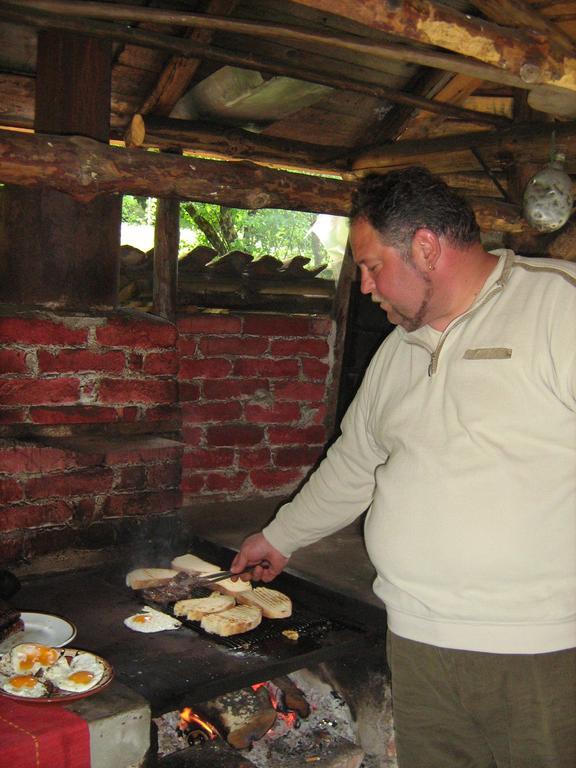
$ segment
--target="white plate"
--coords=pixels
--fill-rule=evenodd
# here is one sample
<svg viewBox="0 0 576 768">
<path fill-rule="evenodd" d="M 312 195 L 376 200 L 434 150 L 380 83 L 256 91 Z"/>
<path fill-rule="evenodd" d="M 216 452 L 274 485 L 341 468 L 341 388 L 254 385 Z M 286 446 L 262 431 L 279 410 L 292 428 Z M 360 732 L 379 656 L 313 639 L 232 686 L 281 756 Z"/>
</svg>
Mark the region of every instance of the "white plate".
<svg viewBox="0 0 576 768">
<path fill-rule="evenodd" d="M 63 647 L 76 636 L 76 628 L 70 621 L 54 615 L 30 612 L 21 612 L 21 618 L 24 623 L 24 630 L 8 637 L 2 645 L 8 640 L 10 647 L 20 643 L 30 642 L 42 644 L 51 647 Z"/>
</svg>

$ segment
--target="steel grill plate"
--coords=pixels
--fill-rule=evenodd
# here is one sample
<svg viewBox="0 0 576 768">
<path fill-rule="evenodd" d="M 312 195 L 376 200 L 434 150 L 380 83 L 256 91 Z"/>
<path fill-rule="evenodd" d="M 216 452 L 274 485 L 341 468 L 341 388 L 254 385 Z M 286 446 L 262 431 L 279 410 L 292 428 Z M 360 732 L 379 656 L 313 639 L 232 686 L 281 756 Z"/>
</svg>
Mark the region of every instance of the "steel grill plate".
<svg viewBox="0 0 576 768">
<path fill-rule="evenodd" d="M 147 604 L 176 618 L 181 621 L 183 625 L 206 637 L 211 641 L 233 650 L 260 652 L 266 642 L 281 638 L 290 644 L 295 642 L 286 637 L 282 634 L 284 630 L 295 630 L 298 634 L 300 639 L 320 639 L 330 631 L 345 629 L 346 625 L 324 617 L 320 617 L 293 602 L 293 612 L 291 617 L 280 619 L 270 619 L 263 617 L 260 625 L 254 629 L 235 635 L 223 637 L 218 635 L 206 632 L 201 626 L 200 621 L 194 621 L 181 617 L 176 617 L 174 613 L 175 602 L 161 602 L 146 600 Z M 212 591 L 203 587 L 195 587 L 190 590 L 189 598 L 208 597 Z"/>
</svg>

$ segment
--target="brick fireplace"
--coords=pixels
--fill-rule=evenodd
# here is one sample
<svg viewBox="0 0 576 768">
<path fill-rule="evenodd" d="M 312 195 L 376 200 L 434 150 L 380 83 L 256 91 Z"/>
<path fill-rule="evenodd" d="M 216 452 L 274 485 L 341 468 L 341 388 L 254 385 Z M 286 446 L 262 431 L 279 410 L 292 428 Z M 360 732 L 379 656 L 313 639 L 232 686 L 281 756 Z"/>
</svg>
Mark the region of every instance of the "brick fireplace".
<svg viewBox="0 0 576 768">
<path fill-rule="evenodd" d="M 85 541 L 105 543 L 113 520 L 126 526 L 144 516 L 163 516 L 177 511 L 183 504 L 217 502 L 286 495 L 294 489 L 318 459 L 328 438 L 326 404 L 332 380 L 333 323 L 328 317 L 199 311 L 182 314 L 175 324 L 145 313 L 130 311 L 81 314 L 59 311 L 9 311 L 5 307 L 0 325 L 0 560 L 10 563 Z"/>
</svg>

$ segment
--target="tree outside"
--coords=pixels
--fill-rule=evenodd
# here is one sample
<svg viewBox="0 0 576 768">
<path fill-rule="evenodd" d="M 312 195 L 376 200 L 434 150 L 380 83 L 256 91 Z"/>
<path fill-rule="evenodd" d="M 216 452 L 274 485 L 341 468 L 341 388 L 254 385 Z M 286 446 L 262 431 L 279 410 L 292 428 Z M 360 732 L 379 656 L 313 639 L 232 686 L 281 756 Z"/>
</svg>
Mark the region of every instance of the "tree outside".
<svg viewBox="0 0 576 768">
<path fill-rule="evenodd" d="M 325 226 L 319 227 L 317 222 L 321 217 L 314 213 L 272 209 L 252 210 L 235 209 L 213 204 L 194 202 L 187 202 L 180 205 L 180 257 L 198 245 L 205 245 L 214 249 L 220 257 L 236 249 L 251 254 L 255 260 L 268 254 L 283 262 L 288 262 L 298 255 L 310 259 L 310 269 L 326 265 L 326 269 L 318 276 L 335 279 L 344 248 L 343 244 L 340 255 L 330 246 L 326 248 L 323 243 Z M 123 199 L 122 242 L 146 251 L 153 248 L 156 199 L 124 195 Z"/>
</svg>

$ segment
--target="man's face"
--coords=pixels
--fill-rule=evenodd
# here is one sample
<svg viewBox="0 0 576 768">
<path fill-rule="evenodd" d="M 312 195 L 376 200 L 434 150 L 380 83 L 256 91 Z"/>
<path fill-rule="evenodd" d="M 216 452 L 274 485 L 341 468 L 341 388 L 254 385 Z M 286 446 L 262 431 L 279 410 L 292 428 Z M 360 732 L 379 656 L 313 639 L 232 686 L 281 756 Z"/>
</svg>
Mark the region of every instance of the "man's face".
<svg viewBox="0 0 576 768">
<path fill-rule="evenodd" d="M 365 294 L 371 294 L 373 300 L 385 311 L 391 323 L 400 325 L 408 331 L 413 331 L 425 324 L 429 313 L 429 305 L 432 295 L 432 287 L 430 276 L 413 260 L 411 252 L 409 260 L 404 259 L 400 251 L 384 244 L 380 236 L 366 219 L 357 219 L 350 226 L 350 240 L 354 260 L 361 270 L 361 291 Z"/>
</svg>

